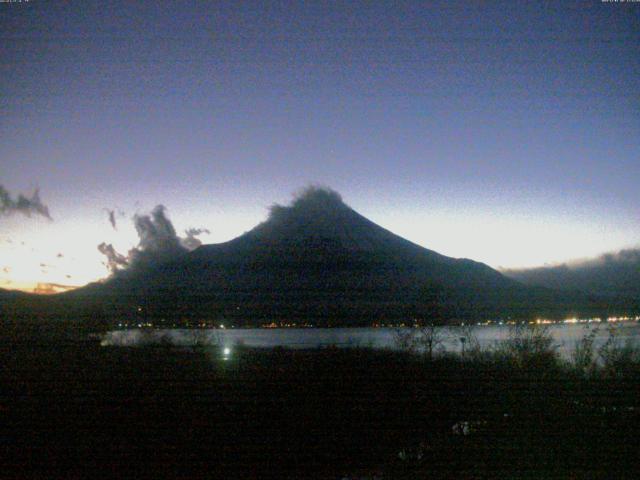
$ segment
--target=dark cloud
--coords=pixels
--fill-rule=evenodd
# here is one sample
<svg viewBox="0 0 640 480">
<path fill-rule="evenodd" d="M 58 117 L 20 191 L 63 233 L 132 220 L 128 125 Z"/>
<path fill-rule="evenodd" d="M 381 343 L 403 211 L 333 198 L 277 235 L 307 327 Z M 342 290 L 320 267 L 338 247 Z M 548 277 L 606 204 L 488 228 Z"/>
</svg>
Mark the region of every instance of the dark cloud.
<svg viewBox="0 0 640 480">
<path fill-rule="evenodd" d="M 47 206 L 43 204 L 39 196 L 39 191 L 37 188 L 30 198 L 23 195 L 19 194 L 17 199 L 14 200 L 9 192 L 0 184 L 0 215 L 10 215 L 16 213 L 22 214 L 29 217 L 33 214 L 42 216 L 50 220 L 52 220 Z"/>
<path fill-rule="evenodd" d="M 208 229 L 200 228 L 191 228 L 184 231 L 186 236 L 187 237 L 182 238 L 181 241 L 182 246 L 188 250 L 193 250 L 200 246 L 203 243 L 196 237 L 203 234 L 210 234 L 210 231 Z"/>
<path fill-rule="evenodd" d="M 112 244 L 107 244 L 103 242 L 97 247 L 100 252 L 105 255 L 107 259 L 105 264 L 113 274 L 121 269 L 127 267 L 129 263 L 126 257 L 116 251 Z"/>
<path fill-rule="evenodd" d="M 58 253 L 56 257 L 58 258 L 62 258 L 65 256 L 61 253 Z"/>
<path fill-rule="evenodd" d="M 158 205 L 152 211 L 150 215 L 142 215 L 136 214 L 134 217 L 134 225 L 139 237 L 139 244 L 138 248 L 140 251 L 162 253 L 172 253 L 182 250 L 181 244 L 174 227 L 166 215 L 166 208 L 162 205 Z"/>
<path fill-rule="evenodd" d="M 570 262 L 555 266 L 550 266 L 527 269 L 521 269 L 503 270 L 504 274 L 528 285 L 542 286 L 555 289 L 567 289 L 587 291 L 597 293 L 606 293 L 633 296 L 640 296 L 640 248 L 638 249 L 627 249 L 616 252 L 608 253 L 592 259 Z"/>
<path fill-rule="evenodd" d="M 166 213 L 166 208 L 162 205 L 158 205 L 148 214 L 136 214 L 133 218 L 134 225 L 139 238 L 138 246 L 130 250 L 126 256 L 117 252 L 111 244 L 101 243 L 97 249 L 107 257 L 106 264 L 113 273 L 138 270 L 151 267 L 194 249 L 202 243 L 196 237 L 204 233 L 209 233 L 208 229 L 198 228 L 191 228 L 185 231 L 186 238 L 179 237 L 172 223 Z"/>
<path fill-rule="evenodd" d="M 117 230 L 116 220 L 115 215 L 115 211 L 113 210 L 107 210 L 108 216 L 109 221 L 113 228 Z"/>
<path fill-rule="evenodd" d="M 269 219 L 275 222 L 287 217 L 293 212 L 303 212 L 310 215 L 324 215 L 328 212 L 339 211 L 345 207 L 341 195 L 331 188 L 316 185 L 312 185 L 303 189 L 294 195 L 294 199 L 290 206 L 284 206 L 277 204 L 271 205 L 270 210 Z"/>
<path fill-rule="evenodd" d="M 632 264 L 636 264 L 640 263 L 640 249 L 625 249 L 615 253 L 608 253 L 603 255 L 595 260 L 594 265 L 609 265 Z"/>
<path fill-rule="evenodd" d="M 118 224 L 117 218 L 120 217 L 125 217 L 125 213 L 123 210 L 119 209 L 114 209 L 104 208 L 104 210 L 107 214 L 108 220 L 114 230 L 117 230 L 117 222 Z"/>
</svg>

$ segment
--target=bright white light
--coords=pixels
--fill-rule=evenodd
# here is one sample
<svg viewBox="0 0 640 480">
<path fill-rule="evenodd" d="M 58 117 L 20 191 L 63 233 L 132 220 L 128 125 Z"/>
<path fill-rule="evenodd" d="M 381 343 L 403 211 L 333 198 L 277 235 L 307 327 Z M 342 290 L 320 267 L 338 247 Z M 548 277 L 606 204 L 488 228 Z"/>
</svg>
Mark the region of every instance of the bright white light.
<svg viewBox="0 0 640 480">
<path fill-rule="evenodd" d="M 230 348 L 227 347 L 225 348 L 224 348 L 223 352 L 225 356 L 231 355 L 230 354 L 231 351 Z"/>
</svg>

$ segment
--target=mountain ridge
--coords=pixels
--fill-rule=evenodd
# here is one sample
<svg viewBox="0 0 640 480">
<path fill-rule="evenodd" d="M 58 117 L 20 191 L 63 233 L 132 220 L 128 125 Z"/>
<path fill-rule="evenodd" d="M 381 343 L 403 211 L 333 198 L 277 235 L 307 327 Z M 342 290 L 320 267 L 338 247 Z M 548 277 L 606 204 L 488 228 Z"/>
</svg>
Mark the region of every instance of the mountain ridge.
<svg viewBox="0 0 640 480">
<path fill-rule="evenodd" d="M 372 222 L 345 204 L 337 193 L 329 189 L 309 188 L 288 206 L 273 205 L 267 220 L 236 238 L 221 244 L 203 245 L 190 252 L 184 251 L 159 261 L 116 273 L 108 280 L 54 296 L 52 301 L 88 318 L 95 317 L 137 323 L 150 320 L 159 325 L 193 325 L 202 322 L 255 326 L 270 323 L 307 323 L 319 326 L 367 326 L 377 323 L 478 321 L 492 319 L 523 319 L 605 315 L 638 306 L 619 299 L 614 300 L 576 292 L 568 293 L 524 285 L 479 262 L 448 257 L 413 243 Z"/>
<path fill-rule="evenodd" d="M 613 253 L 604 254 L 595 258 L 574 262 L 569 262 L 553 266 L 547 266 L 524 269 L 504 269 L 502 273 L 526 285 L 539 286 L 561 290 L 570 289 L 602 294 L 640 297 L 640 248 L 629 248 Z"/>
<path fill-rule="evenodd" d="M 334 190 L 309 188 L 288 206 L 273 205 L 267 220 L 237 238 L 221 244 L 205 245 L 145 270 L 127 272 L 92 288 L 94 294 L 110 296 L 111 305 L 118 305 L 124 315 L 129 315 L 132 305 L 141 305 L 145 316 L 187 323 L 203 318 L 237 324 L 260 324 L 275 321 L 304 321 L 325 326 L 348 325 L 368 325 L 375 322 L 417 320 L 444 322 L 469 319 L 550 317 L 607 309 L 607 305 L 591 301 L 584 295 L 565 295 L 542 288 L 527 287 L 484 264 L 468 259 L 457 259 L 445 256 L 409 241 L 374 223 L 347 206 Z"/>
</svg>

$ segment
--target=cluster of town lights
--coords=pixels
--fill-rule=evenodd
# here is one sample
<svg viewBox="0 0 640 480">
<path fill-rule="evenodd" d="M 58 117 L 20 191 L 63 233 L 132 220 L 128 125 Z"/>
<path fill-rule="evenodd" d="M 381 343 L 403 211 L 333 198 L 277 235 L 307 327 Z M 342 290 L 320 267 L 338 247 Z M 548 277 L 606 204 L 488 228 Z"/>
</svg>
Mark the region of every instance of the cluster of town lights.
<svg viewBox="0 0 640 480">
<path fill-rule="evenodd" d="M 596 318 L 580 319 L 575 317 L 566 319 L 561 321 L 557 321 L 546 319 L 538 319 L 534 322 L 537 324 L 551 324 L 560 323 L 567 324 L 590 323 L 599 323 L 605 321 L 609 323 L 623 322 L 628 321 L 640 321 L 640 316 L 631 317 L 627 316 L 623 316 L 617 317 L 608 317 L 604 320 L 600 318 L 594 317 Z"/>
<path fill-rule="evenodd" d="M 562 320 L 545 319 L 539 318 L 528 323 L 532 324 L 544 325 L 559 324 L 578 324 L 606 322 L 611 323 L 633 321 L 640 321 L 640 316 L 612 316 L 604 319 L 597 317 L 584 319 L 575 317 L 569 318 Z M 307 323 L 279 323 L 271 322 L 271 323 L 251 328 L 314 328 L 315 325 Z M 401 323 L 372 323 L 371 328 L 391 328 L 420 327 L 420 322 L 409 323 L 403 322 Z M 121 322 L 116 325 L 120 328 L 134 328 L 155 327 L 156 325 L 149 321 L 144 322 Z M 520 322 L 514 320 L 500 321 L 489 321 L 479 322 L 475 323 L 476 326 L 509 325 L 515 325 Z M 224 324 L 215 325 L 204 322 L 200 322 L 193 326 L 197 328 L 210 328 L 227 329 Z M 173 328 L 189 328 L 189 323 L 181 324 L 173 323 Z M 236 328 L 233 324 L 228 328 Z"/>
</svg>

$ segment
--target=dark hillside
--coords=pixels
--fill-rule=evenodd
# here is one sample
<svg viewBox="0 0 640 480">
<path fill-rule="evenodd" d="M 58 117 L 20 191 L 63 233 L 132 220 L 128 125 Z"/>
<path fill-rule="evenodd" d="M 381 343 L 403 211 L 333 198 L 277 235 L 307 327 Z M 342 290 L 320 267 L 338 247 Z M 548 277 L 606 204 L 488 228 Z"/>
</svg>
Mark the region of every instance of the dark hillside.
<svg viewBox="0 0 640 480">
<path fill-rule="evenodd" d="M 412 318 L 443 322 L 465 319 L 556 317 L 579 314 L 590 315 L 628 307 L 625 303 L 611 304 L 580 294 L 561 294 L 542 288 L 528 288 L 483 264 L 471 260 L 450 258 L 412 243 L 371 222 L 347 206 L 334 191 L 311 188 L 288 207 L 274 206 L 268 220 L 238 238 L 223 244 L 202 246 L 192 252 L 179 255 L 172 260 L 146 269 L 122 272 L 106 283 L 66 294 L 70 297 L 106 303 L 122 316 L 136 316 L 140 306 L 145 317 L 172 323 L 201 319 L 222 320 L 239 324 L 257 324 L 275 321 L 302 321 L 320 325 L 369 325 L 374 322 L 405 321 Z"/>
</svg>

